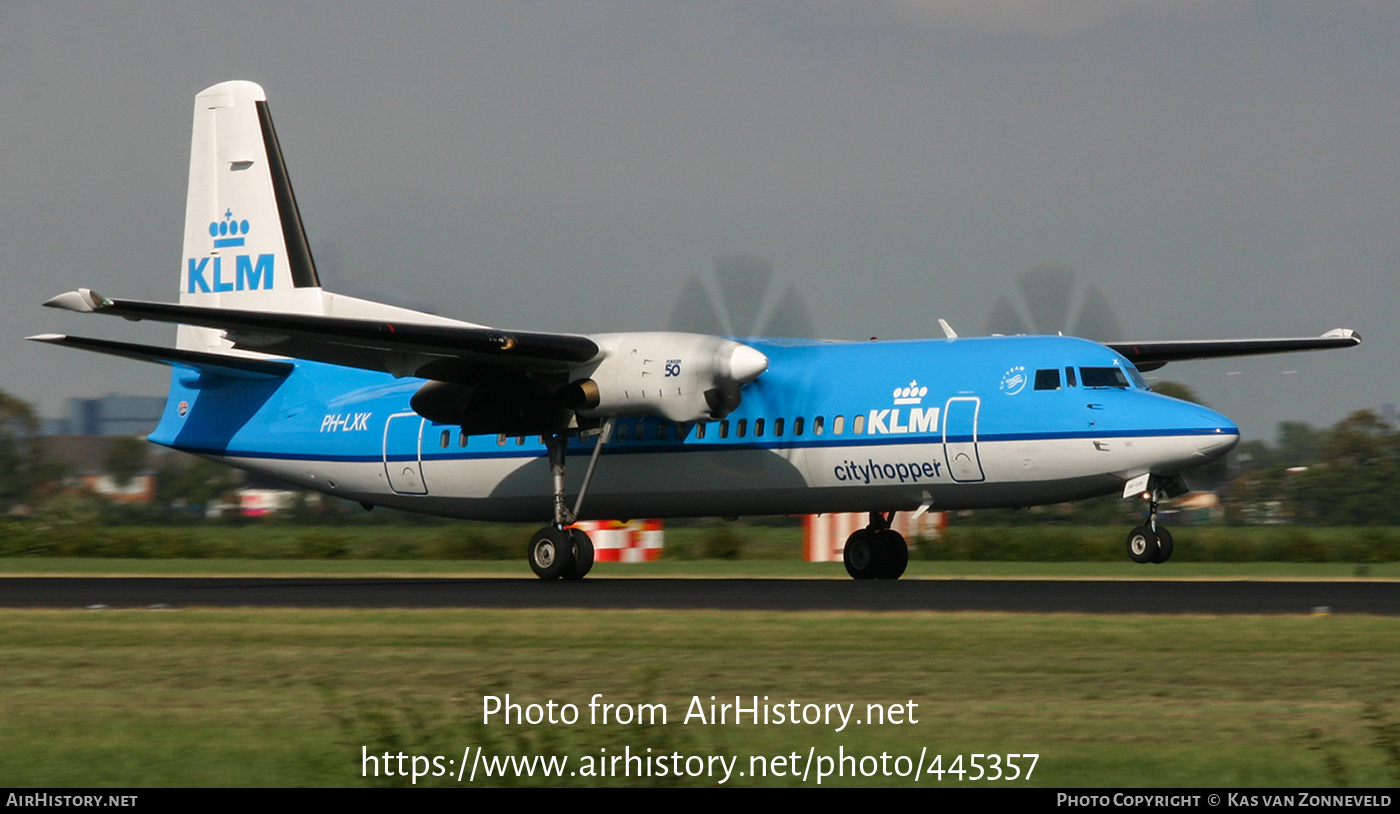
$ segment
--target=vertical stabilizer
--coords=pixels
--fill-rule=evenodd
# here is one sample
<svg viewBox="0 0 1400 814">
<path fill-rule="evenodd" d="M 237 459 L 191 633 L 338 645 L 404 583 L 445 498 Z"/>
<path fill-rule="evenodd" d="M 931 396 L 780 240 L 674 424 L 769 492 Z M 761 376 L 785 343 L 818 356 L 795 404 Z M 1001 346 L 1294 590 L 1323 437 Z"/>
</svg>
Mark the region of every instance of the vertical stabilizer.
<svg viewBox="0 0 1400 814">
<path fill-rule="evenodd" d="M 194 305 L 280 312 L 320 313 L 320 284 L 262 88 L 253 82 L 233 81 L 212 86 L 198 95 L 195 105 L 179 302 Z M 197 350 L 217 350 L 229 347 L 217 331 L 181 325 L 177 346 Z"/>
</svg>

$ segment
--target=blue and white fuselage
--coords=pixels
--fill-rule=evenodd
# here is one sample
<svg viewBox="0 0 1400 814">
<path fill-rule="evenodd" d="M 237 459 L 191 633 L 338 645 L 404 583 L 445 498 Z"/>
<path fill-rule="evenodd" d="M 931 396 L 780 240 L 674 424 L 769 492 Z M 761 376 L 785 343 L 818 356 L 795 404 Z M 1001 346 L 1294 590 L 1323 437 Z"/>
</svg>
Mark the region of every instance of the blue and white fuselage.
<svg viewBox="0 0 1400 814">
<path fill-rule="evenodd" d="M 765 373 L 745 388 L 743 402 L 722 421 L 680 424 L 653 417 L 617 418 L 582 507 L 581 517 L 689 516 L 1029 506 L 1121 492 L 1125 482 L 1145 472 L 1168 477 L 1225 453 L 1238 441 L 1238 429 L 1215 411 L 1146 391 L 1128 360 L 1098 343 L 1066 337 L 1002 337 L 856 343 L 751 340 L 770 362 Z M 293 373 L 278 381 L 236 383 L 197 369 L 176 367 L 165 416 L 149 440 L 364 503 L 455 517 L 521 521 L 549 520 L 552 486 L 545 446 L 539 436 L 471 435 L 417 415 L 408 402 L 425 381 L 297 360 Z M 1083 370 L 1121 370 L 1113 386 L 1085 386 Z M 588 457 L 598 436 L 570 440 L 569 457 Z M 1036 388 L 1036 371 L 1054 371 L 1056 386 Z M 570 465 L 568 485 L 575 492 L 584 468 Z"/>
</svg>

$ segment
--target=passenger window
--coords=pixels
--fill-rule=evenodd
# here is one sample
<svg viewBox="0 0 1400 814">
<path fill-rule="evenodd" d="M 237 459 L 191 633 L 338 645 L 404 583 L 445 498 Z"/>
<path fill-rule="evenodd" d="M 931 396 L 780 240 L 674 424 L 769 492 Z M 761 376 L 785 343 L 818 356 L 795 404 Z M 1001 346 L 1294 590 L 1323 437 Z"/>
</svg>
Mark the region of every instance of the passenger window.
<svg viewBox="0 0 1400 814">
<path fill-rule="evenodd" d="M 506 444 L 507 436 L 503 434 L 498 434 L 497 438 L 497 442 L 498 446 L 503 446 Z"/>
<path fill-rule="evenodd" d="M 702 422 L 696 424 L 696 436 L 697 440 L 702 440 L 705 438 L 707 425 Z"/>
<path fill-rule="evenodd" d="M 516 442 L 517 446 L 523 446 L 525 443 L 525 436 L 516 436 Z"/>
<path fill-rule="evenodd" d="M 633 427 L 633 440 L 640 441 L 644 439 L 644 426 L 642 422 L 638 420 Z"/>
<path fill-rule="evenodd" d="M 450 443 L 450 430 L 442 430 L 440 437 L 440 446 L 445 449 L 449 447 Z"/>
<path fill-rule="evenodd" d="M 1065 372 L 1066 382 L 1068 387 L 1077 387 L 1075 371 L 1073 367 L 1066 367 Z"/>
<path fill-rule="evenodd" d="M 468 443 L 468 436 L 463 429 L 459 434 L 458 443 L 459 447 L 466 447 Z"/>
<path fill-rule="evenodd" d="M 1034 385 L 1034 390 L 1060 390 L 1060 377 L 1058 369 L 1041 369 L 1036 371 Z"/>
<path fill-rule="evenodd" d="M 754 433 L 755 437 L 762 437 L 764 433 L 765 420 L 761 418 L 755 420 L 754 425 Z"/>
<path fill-rule="evenodd" d="M 737 437 L 741 438 L 746 436 L 748 423 L 747 419 L 740 419 L 737 423 Z"/>
<path fill-rule="evenodd" d="M 844 424 L 844 416 L 837 415 L 833 420 L 833 434 L 838 435 L 843 434 Z"/>
<path fill-rule="evenodd" d="M 784 418 L 777 418 L 774 423 L 774 436 L 779 437 L 783 436 L 784 426 Z"/>
<path fill-rule="evenodd" d="M 814 418 L 813 425 L 813 431 L 814 435 L 821 435 L 823 432 L 823 416 L 818 416 Z"/>
<path fill-rule="evenodd" d="M 858 435 L 864 433 L 865 423 L 865 416 L 862 414 L 855 416 L 853 423 L 853 433 Z"/>
<path fill-rule="evenodd" d="M 657 430 L 656 437 L 658 441 L 665 440 L 667 434 L 666 430 L 668 425 L 664 422 L 662 422 L 657 425 Z"/>
<path fill-rule="evenodd" d="M 794 419 L 794 425 L 793 434 L 800 437 L 804 431 L 804 417 L 799 417 Z"/>
<path fill-rule="evenodd" d="M 719 435 L 721 439 L 728 438 L 729 432 L 729 420 L 720 420 L 720 428 Z"/>
</svg>

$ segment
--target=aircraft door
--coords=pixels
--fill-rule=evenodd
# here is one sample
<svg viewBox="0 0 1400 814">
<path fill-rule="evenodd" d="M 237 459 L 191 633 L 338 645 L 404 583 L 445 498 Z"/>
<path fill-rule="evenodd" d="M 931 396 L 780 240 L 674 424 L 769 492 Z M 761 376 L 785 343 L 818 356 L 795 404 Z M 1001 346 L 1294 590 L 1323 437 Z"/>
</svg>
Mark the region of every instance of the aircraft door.
<svg viewBox="0 0 1400 814">
<path fill-rule="evenodd" d="M 389 486 L 396 494 L 425 495 L 427 490 L 421 467 L 421 433 L 425 420 L 416 413 L 409 412 L 391 415 L 387 420 L 384 435 L 383 458 Z"/>
<path fill-rule="evenodd" d="M 980 408 L 980 397 L 954 397 L 947 401 L 943 414 L 943 434 L 945 458 L 950 475 L 955 482 L 980 482 L 985 480 L 977 448 L 978 415 Z"/>
</svg>

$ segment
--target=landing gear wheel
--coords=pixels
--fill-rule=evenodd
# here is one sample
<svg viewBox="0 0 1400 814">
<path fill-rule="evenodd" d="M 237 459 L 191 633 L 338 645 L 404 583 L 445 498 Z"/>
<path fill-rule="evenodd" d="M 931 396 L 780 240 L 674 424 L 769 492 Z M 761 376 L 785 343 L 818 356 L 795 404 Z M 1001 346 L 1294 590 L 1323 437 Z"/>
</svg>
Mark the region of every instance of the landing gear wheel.
<svg viewBox="0 0 1400 814">
<path fill-rule="evenodd" d="M 882 540 L 876 531 L 871 529 L 859 529 L 848 538 L 844 547 L 843 558 L 846 569 L 851 577 L 858 580 L 876 579 L 879 575 L 884 560 Z"/>
<path fill-rule="evenodd" d="M 899 579 L 907 568 L 909 557 L 908 546 L 902 535 L 891 529 L 887 529 L 876 532 L 881 555 L 879 559 L 884 560 L 877 578 L 894 580 Z"/>
<path fill-rule="evenodd" d="M 1141 564 L 1152 562 L 1160 553 L 1159 538 L 1149 526 L 1136 526 L 1129 534 L 1127 540 L 1127 548 L 1129 557 L 1135 562 Z"/>
<path fill-rule="evenodd" d="M 532 538 L 529 551 L 529 559 L 532 570 L 540 579 L 549 580 L 560 577 L 574 566 L 573 546 L 568 532 L 552 526 L 540 529 Z"/>
<path fill-rule="evenodd" d="M 578 580 L 583 578 L 592 568 L 594 561 L 594 549 L 591 540 L 585 532 L 576 528 L 570 528 L 568 532 L 573 554 L 573 564 L 561 574 L 562 578 L 568 580 Z"/>
<path fill-rule="evenodd" d="M 1163 526 L 1159 525 L 1156 530 L 1156 534 L 1158 539 L 1158 554 L 1152 560 L 1153 563 L 1164 563 L 1171 557 L 1174 545 L 1172 536 L 1168 530 Z"/>
</svg>

